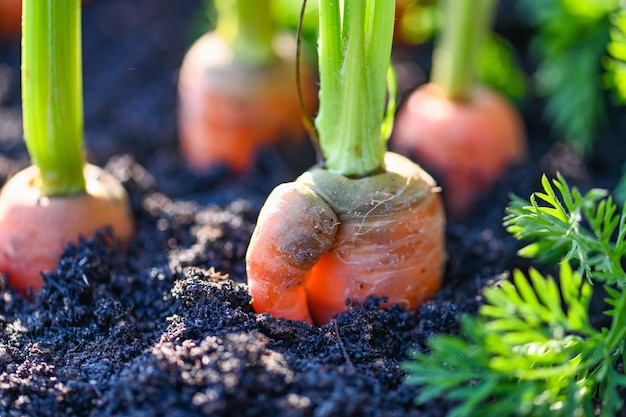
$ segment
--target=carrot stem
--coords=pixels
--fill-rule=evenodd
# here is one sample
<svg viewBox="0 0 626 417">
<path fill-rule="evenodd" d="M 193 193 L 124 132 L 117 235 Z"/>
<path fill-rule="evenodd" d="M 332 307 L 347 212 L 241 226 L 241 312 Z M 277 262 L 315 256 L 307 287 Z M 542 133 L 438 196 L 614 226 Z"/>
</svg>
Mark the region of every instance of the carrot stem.
<svg viewBox="0 0 626 417">
<path fill-rule="evenodd" d="M 476 61 L 483 41 L 491 24 L 497 0 L 443 0 L 444 14 L 444 26 L 433 55 L 433 64 L 431 76 L 431 81 L 441 87 L 448 98 L 461 101 L 469 100 L 476 81 Z"/>
<path fill-rule="evenodd" d="M 25 142 L 33 163 L 40 171 L 40 189 L 43 195 L 50 196 L 77 194 L 85 192 L 83 140 L 82 62 L 80 0 L 57 0 L 51 1 L 23 0 L 22 53 L 22 95 Z"/>
<path fill-rule="evenodd" d="M 273 44 L 276 33 L 276 27 L 272 19 L 270 0 L 216 0 L 215 4 L 218 14 L 217 30 L 226 40 L 232 48 L 235 59 L 252 66 L 261 66 L 274 60 L 276 56 Z"/>
<path fill-rule="evenodd" d="M 326 170 L 350 177 L 361 177 L 384 171 L 384 154 L 386 150 L 386 138 L 382 131 L 386 102 L 386 76 L 389 67 L 394 24 L 395 2 L 388 0 L 319 0 L 319 39 L 320 107 L 315 121 Z"/>
</svg>

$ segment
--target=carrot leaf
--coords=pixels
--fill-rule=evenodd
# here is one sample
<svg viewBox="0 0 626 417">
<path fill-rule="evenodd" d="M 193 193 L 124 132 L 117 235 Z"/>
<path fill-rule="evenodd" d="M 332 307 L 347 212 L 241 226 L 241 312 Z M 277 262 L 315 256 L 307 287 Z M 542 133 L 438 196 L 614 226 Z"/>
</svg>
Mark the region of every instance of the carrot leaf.
<svg viewBox="0 0 626 417">
<path fill-rule="evenodd" d="M 25 142 L 33 163 L 40 171 L 40 188 L 43 195 L 52 196 L 82 193 L 85 189 L 83 143 L 82 69 L 80 0 L 57 0 L 53 1 L 23 0 L 22 69 L 22 95 Z"/>
<path fill-rule="evenodd" d="M 519 239 L 530 239 L 534 241 L 520 251 L 521 256 L 536 256 L 540 261 L 555 262 L 562 256 L 580 266 L 588 276 L 609 284 L 619 283 L 626 286 L 626 275 L 621 263 L 626 250 L 626 206 L 618 215 L 618 208 L 606 190 L 592 189 L 583 195 L 578 189 L 569 187 L 563 176 L 559 175 L 551 182 L 544 176 L 542 182 L 544 192 L 534 193 L 528 202 L 515 197 L 507 209 L 508 213 L 504 220 L 505 228 Z"/>
<path fill-rule="evenodd" d="M 527 202 L 517 196 L 513 198 L 504 221 L 507 228 L 516 238 L 533 240 L 533 249 L 524 253 L 529 256 L 541 256 L 541 260 L 561 262 L 558 280 L 531 268 L 527 275 L 515 270 L 511 280 L 504 280 L 484 291 L 486 304 L 481 307 L 478 316 L 462 316 L 459 336 L 435 335 L 428 344 L 430 352 L 415 352 L 413 360 L 404 365 L 409 373 L 408 382 L 421 385 L 422 391 L 415 401 L 422 403 L 443 397 L 456 403 L 449 416 L 527 415 L 558 416 L 589 415 L 615 416 L 624 405 L 623 393 L 626 388 L 626 376 L 621 364 L 626 347 L 626 274 L 621 266 L 626 246 L 626 211 L 620 213 L 607 191 L 594 189 L 584 194 L 573 188 L 560 175 L 554 180 L 542 179 L 543 192 L 535 192 Z M 605 313 L 611 320 L 610 326 L 597 328 L 592 325 L 589 311 L 593 288 L 598 282 L 606 287 Z"/>
<path fill-rule="evenodd" d="M 533 54 L 537 57 L 538 66 L 534 76 L 539 94 L 546 97 L 545 118 L 550 121 L 553 130 L 556 135 L 577 145 L 583 152 L 589 152 L 597 129 L 605 119 L 606 107 L 601 87 L 603 83 L 607 87 L 606 77 L 603 73 L 602 61 L 606 61 L 613 16 L 619 8 L 619 0 L 576 1 L 572 0 L 522 0 L 522 14 L 536 30 L 531 46 Z"/>
<path fill-rule="evenodd" d="M 346 176 L 359 177 L 382 171 L 384 154 L 386 150 L 386 140 L 382 132 L 386 106 L 386 80 L 390 63 L 394 18 L 394 1 L 384 0 L 345 0 L 339 1 L 319 0 L 319 36 L 318 61 L 320 76 L 320 106 L 315 122 L 326 169 Z"/>
<path fill-rule="evenodd" d="M 217 12 L 217 25 L 216 29 L 232 47 L 234 58 L 244 63 L 254 66 L 261 66 L 273 61 L 276 57 L 273 42 L 277 31 L 271 10 L 271 4 L 269 0 L 215 0 L 215 5 Z"/>
<path fill-rule="evenodd" d="M 444 9 L 445 22 L 434 51 L 431 81 L 440 86 L 449 98 L 455 100 L 469 100 L 476 82 L 477 58 L 483 48 L 485 38 L 488 33 L 496 4 L 495 0 L 447 0 L 442 2 Z"/>
</svg>

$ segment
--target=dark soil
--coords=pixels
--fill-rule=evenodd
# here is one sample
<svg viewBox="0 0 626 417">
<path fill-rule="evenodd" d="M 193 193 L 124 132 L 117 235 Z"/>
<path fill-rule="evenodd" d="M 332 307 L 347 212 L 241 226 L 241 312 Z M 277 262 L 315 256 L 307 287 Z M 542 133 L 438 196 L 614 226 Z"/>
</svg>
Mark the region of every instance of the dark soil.
<svg viewBox="0 0 626 417">
<path fill-rule="evenodd" d="M 131 197 L 139 232 L 130 248 L 121 248 L 107 230 L 67 247 L 55 272 L 45 276 L 46 287 L 27 301 L 0 281 L 0 415 L 5 416 L 351 416 L 443 416 L 451 405 L 438 401 L 417 407 L 413 402 L 419 388 L 404 383 L 405 373 L 400 367 L 413 349 L 425 349 L 427 339 L 436 332 L 457 333 L 460 314 L 474 314 L 482 301 L 482 288 L 507 277 L 512 268 L 526 269 L 530 263 L 515 256 L 519 244 L 501 228 L 502 217 L 511 192 L 526 197 L 538 188 L 541 173 L 559 170 L 581 187 L 614 187 L 626 153 L 609 131 L 599 139 L 598 152 L 585 164 L 564 146 L 550 142 L 538 117 L 540 107 L 527 103 L 525 109 L 532 149 L 531 163 L 512 169 L 466 220 L 447 223 L 448 260 L 443 291 L 415 313 L 396 307 L 380 310 L 376 299 L 352 308 L 321 328 L 253 313 L 246 287 L 244 256 L 257 214 L 267 194 L 276 184 L 292 179 L 315 162 L 310 144 L 262 150 L 252 174 L 237 178 L 220 169 L 199 176 L 187 171 L 176 150 L 176 70 L 195 33 L 188 24 L 199 19 L 201 0 L 97 0 L 84 9 L 84 67 L 86 144 L 89 160 L 110 170 L 126 185 Z M 0 184 L 29 162 L 21 136 L 18 41 L 0 44 Z M 402 92 L 422 81 L 413 54 L 429 54 L 419 49 L 400 55 Z"/>
</svg>

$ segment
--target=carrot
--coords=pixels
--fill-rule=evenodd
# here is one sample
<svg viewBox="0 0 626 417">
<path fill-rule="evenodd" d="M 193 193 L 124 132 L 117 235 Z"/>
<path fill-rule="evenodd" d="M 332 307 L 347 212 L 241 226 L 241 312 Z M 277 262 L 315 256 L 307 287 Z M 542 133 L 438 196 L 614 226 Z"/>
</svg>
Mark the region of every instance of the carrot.
<svg viewBox="0 0 626 417">
<path fill-rule="evenodd" d="M 248 283 L 255 311 L 285 318 L 323 324 L 346 308 L 347 299 L 359 303 L 369 296 L 387 297 L 387 304 L 399 304 L 413 310 L 440 288 L 445 255 L 443 230 L 445 225 L 443 205 L 434 180 L 417 165 L 405 157 L 386 151 L 386 140 L 390 129 L 389 106 L 385 117 L 386 76 L 390 59 L 393 28 L 394 3 L 387 0 L 346 0 L 342 3 L 320 1 L 319 67 L 320 71 L 320 109 L 315 121 L 323 163 L 308 170 L 293 182 L 279 185 L 268 197 L 261 211 L 246 254 Z"/>
<path fill-rule="evenodd" d="M 82 147 L 83 124 L 80 37 L 80 4 L 78 0 L 63 0 L 52 2 L 25 0 L 22 51 L 22 95 L 25 139 L 33 164 L 10 178 L 0 192 L 0 273 L 7 274 L 9 285 L 26 294 L 29 288 L 37 290 L 44 284 L 40 273 L 53 270 L 65 245 L 109 225 L 123 242 L 128 241 L 133 235 L 133 221 L 125 190 L 115 179 L 100 168 L 85 162 Z"/>
<path fill-rule="evenodd" d="M 475 58 L 496 0 L 448 0 L 446 4 L 446 21 L 440 42 L 435 49 L 430 82 L 421 86 L 412 92 L 398 113 L 394 132 L 391 141 L 392 148 L 412 157 L 430 169 L 442 182 L 448 215 L 458 218 L 463 217 L 478 196 L 485 195 L 496 180 L 513 164 L 521 162 L 527 156 L 527 146 L 523 123 L 517 111 L 509 101 L 494 91 L 476 82 L 473 69 Z"/>
<path fill-rule="evenodd" d="M 87 164 L 84 169 L 86 184 L 86 192 L 74 195 L 49 197 L 42 195 L 37 185 L 40 175 L 37 166 L 31 166 L 19 172 L 7 182 L 0 193 L 0 271 L 9 276 L 9 284 L 25 294 L 29 288 L 36 290 L 42 286 L 41 272 L 52 272 L 60 255 L 67 244 L 76 240 L 80 236 L 89 236 L 107 225 L 113 225 L 116 234 L 122 241 L 129 241 L 134 231 L 125 190 L 115 178 L 97 166 Z"/>
<path fill-rule="evenodd" d="M 18 36 L 20 32 L 21 20 L 21 0 L 0 0 L 0 37 L 4 37 L 9 38 Z"/>
<path fill-rule="evenodd" d="M 295 43 L 288 35 L 278 35 L 271 19 L 269 0 L 222 0 L 215 3 L 218 8 L 218 24 L 216 30 L 205 34 L 195 42 L 187 53 L 181 66 L 178 85 L 178 128 L 181 151 L 190 167 L 197 171 L 203 171 L 223 164 L 236 173 L 246 172 L 252 165 L 256 151 L 261 147 L 275 143 L 282 139 L 303 139 L 304 131 L 296 87 L 294 64 Z M 315 71 L 304 65 L 302 71 L 304 97 L 307 108 L 312 111 L 315 106 Z"/>
</svg>

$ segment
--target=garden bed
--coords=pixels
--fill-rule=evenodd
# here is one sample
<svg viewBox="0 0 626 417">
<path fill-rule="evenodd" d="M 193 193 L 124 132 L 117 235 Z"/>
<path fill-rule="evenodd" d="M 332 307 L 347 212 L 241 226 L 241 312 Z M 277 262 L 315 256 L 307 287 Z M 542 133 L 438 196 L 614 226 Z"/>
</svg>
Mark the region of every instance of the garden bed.
<svg viewBox="0 0 626 417">
<path fill-rule="evenodd" d="M 600 136 L 593 156 L 585 164 L 563 145 L 550 142 L 539 118 L 539 108 L 527 103 L 525 110 L 531 149 L 530 163 L 512 169 L 466 220 L 448 222 L 446 234 L 448 257 L 443 290 L 415 314 L 396 307 L 379 310 L 376 299 L 355 307 L 321 327 L 254 314 L 247 294 L 244 255 L 260 207 L 273 186 L 292 179 L 315 162 L 310 143 L 262 150 L 250 175 L 235 177 L 220 169 L 199 176 L 186 169 L 176 147 L 176 72 L 187 47 L 198 32 L 189 26 L 203 7 L 198 0 L 167 1 L 163 0 L 99 0 L 85 6 L 83 24 L 86 147 L 89 160 L 110 170 L 129 190 L 137 225 L 137 236 L 129 248 L 107 244 L 115 237 L 105 232 L 67 248 L 55 272 L 46 276 L 44 289 L 27 301 L 0 280 L 0 414 L 11 416 L 160 416 L 206 415 L 271 416 L 443 416 L 451 405 L 438 401 L 417 407 L 413 402 L 420 388 L 405 383 L 405 371 L 400 368 L 412 349 L 425 350 L 427 338 L 436 333 L 457 333 L 460 314 L 474 314 L 482 302 L 482 289 L 504 278 L 515 268 L 526 270 L 530 262 L 515 256 L 520 244 L 502 228 L 502 217 L 511 192 L 524 197 L 539 189 L 541 174 L 559 172 L 579 187 L 614 188 L 626 157 L 618 129 Z M 0 184 L 29 162 L 22 139 L 19 97 L 19 41 L 0 44 Z M 401 76 L 401 91 L 406 92 L 424 79 Z M 413 69 L 416 50 L 397 55 Z"/>
</svg>

